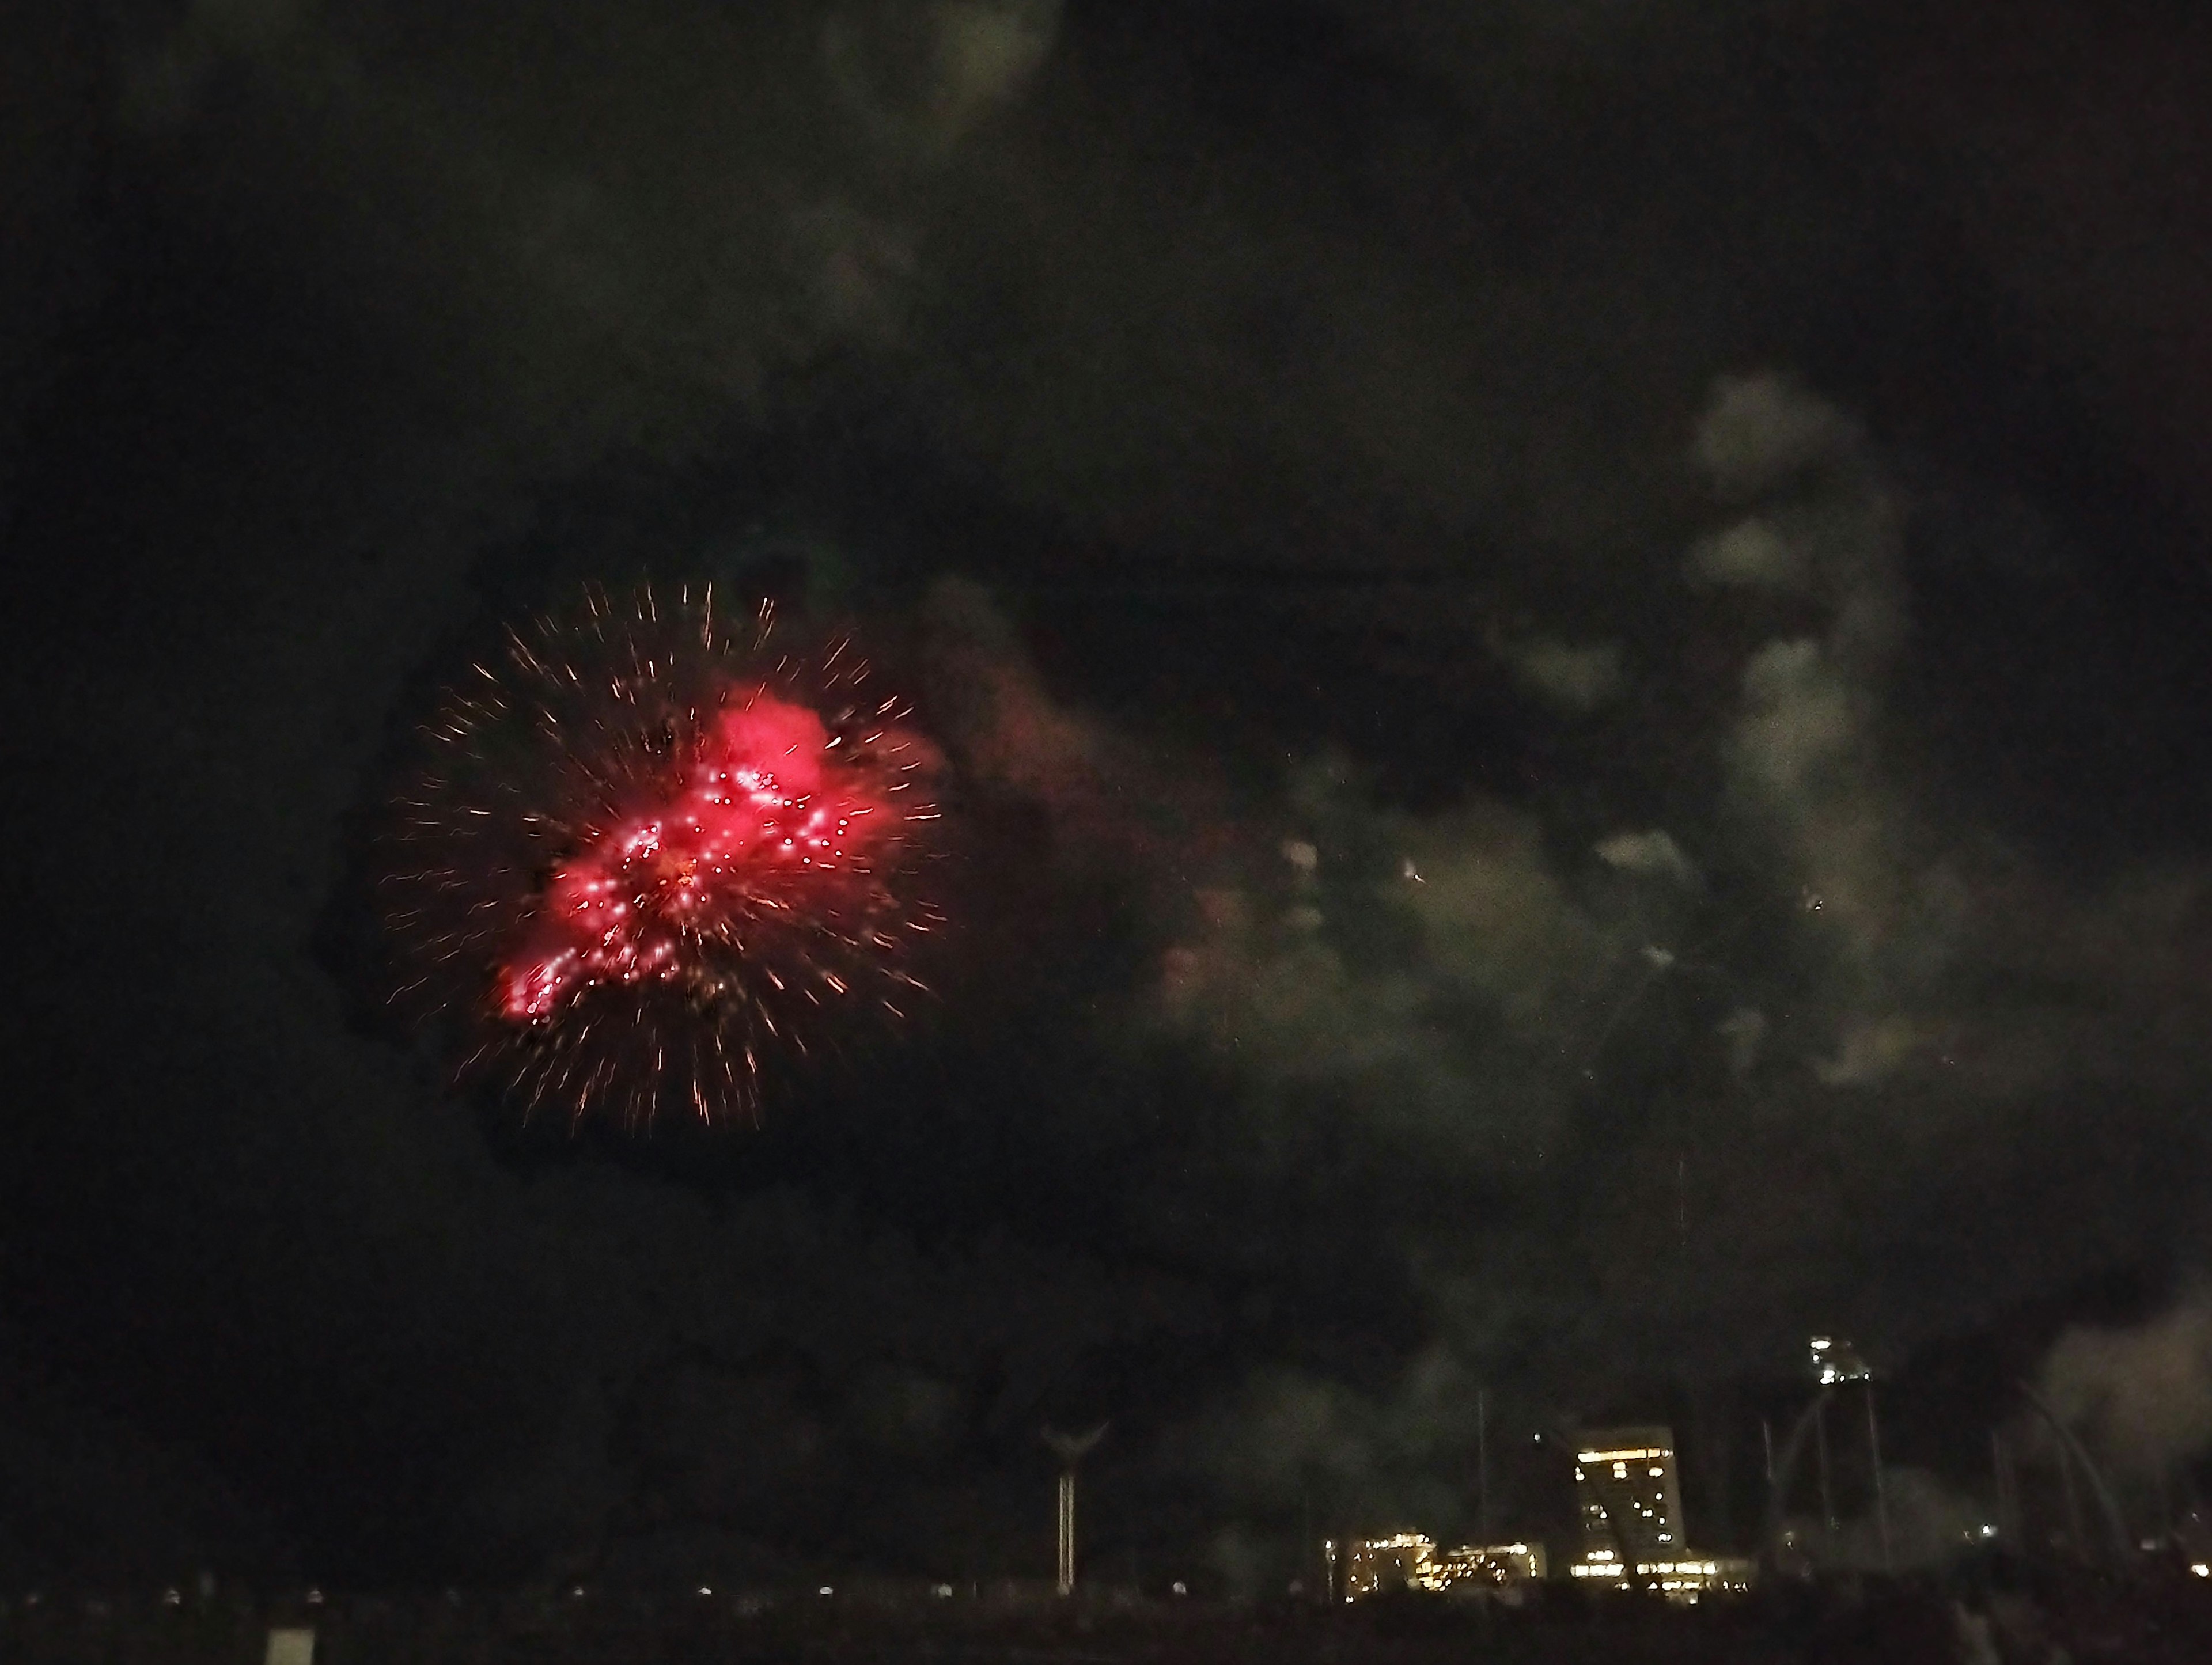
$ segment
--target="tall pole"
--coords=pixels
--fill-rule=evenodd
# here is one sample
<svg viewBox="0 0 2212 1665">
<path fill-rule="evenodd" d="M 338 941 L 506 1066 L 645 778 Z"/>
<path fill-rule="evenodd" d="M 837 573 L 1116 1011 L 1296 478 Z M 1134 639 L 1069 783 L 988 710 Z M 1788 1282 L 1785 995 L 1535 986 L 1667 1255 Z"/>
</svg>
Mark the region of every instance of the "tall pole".
<svg viewBox="0 0 2212 1665">
<path fill-rule="evenodd" d="M 1872 1465 L 1878 1527 L 1885 1573 L 1894 1574 L 1895 1568 L 1883 1473 L 1874 1386 L 1870 1378 L 1865 1384 L 1866 1411 L 1870 1459 Z"/>
<path fill-rule="evenodd" d="M 1058 1480 L 1057 1592 L 1062 1598 L 1072 1595 L 1074 1587 L 1076 1559 L 1075 1528 L 1076 1475 L 1073 1467 L 1063 1468 Z"/>
<path fill-rule="evenodd" d="M 2062 1438 L 2057 1442 L 2063 1492 L 2071 1542 L 2069 1547 L 2075 1556 L 2084 1560 L 2087 1559 L 2082 1519 L 2070 1452 L 2065 1441 Z"/>
<path fill-rule="evenodd" d="M 1832 1534 L 1838 1525 L 1832 1498 L 1829 1451 L 1825 1426 L 1825 1399 L 1818 1403 L 1814 1422 L 1822 1516 L 1824 1528 Z"/>
<path fill-rule="evenodd" d="M 1047 1429 L 1042 1431 L 1043 1440 L 1060 1456 L 1061 1467 L 1058 1484 L 1056 1589 L 1062 1598 L 1073 1594 L 1076 1580 L 1076 1471 L 1081 1459 L 1098 1443 L 1107 1431 L 1103 1423 L 1085 1435 L 1072 1435 Z"/>
<path fill-rule="evenodd" d="M 2007 1440 L 2001 1427 L 1991 1428 L 1992 1463 L 1995 1473 L 1998 1501 L 1997 1527 L 2001 1536 L 2014 1554 L 2026 1553 L 2027 1547 L 2027 1519 L 2020 1489 L 2018 1468 L 2012 1445 Z"/>
<path fill-rule="evenodd" d="M 1775 1476 L 1774 1463 L 1774 1453 L 1771 1420 L 1764 1415 L 1760 1419 L 1764 1458 L 1764 1472 L 1765 1482 L 1770 1490 L 1773 1487 Z"/>
<path fill-rule="evenodd" d="M 1301 1501 L 1300 1534 L 1295 1563 L 1297 1583 L 1302 1586 L 1313 1565 L 1304 1559 L 1313 1553 L 1314 1542 L 1311 1537 L 1311 1525 L 1310 1486 L 1301 1485 Z"/>
<path fill-rule="evenodd" d="M 1480 1542 L 1486 1547 L 1492 1542 L 1487 1447 L 1486 1388 L 1480 1383 L 1477 1390 L 1478 1435 L 1478 1521 Z"/>
</svg>

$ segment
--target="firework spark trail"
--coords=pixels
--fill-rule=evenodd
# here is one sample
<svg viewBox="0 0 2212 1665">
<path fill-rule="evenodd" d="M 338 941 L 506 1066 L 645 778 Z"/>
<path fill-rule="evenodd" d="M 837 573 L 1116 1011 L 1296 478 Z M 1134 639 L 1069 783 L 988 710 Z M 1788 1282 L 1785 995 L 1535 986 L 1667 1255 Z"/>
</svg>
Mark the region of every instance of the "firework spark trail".
<svg viewBox="0 0 2212 1665">
<path fill-rule="evenodd" d="M 939 759 L 901 701 L 869 692 L 869 665 L 841 641 L 812 661 L 775 651 L 768 608 L 733 635 L 715 619 L 711 591 L 664 599 L 646 588 L 621 607 L 594 590 L 573 617 L 542 617 L 509 634 L 504 657 L 447 694 L 423 734 L 434 760 L 403 796 L 395 844 L 408 856 L 386 880 L 386 919 L 405 969 L 395 999 L 466 1013 L 474 1031 L 460 1073 L 501 1079 L 533 1109 L 557 1103 L 574 1119 L 604 1112 L 637 1125 L 676 1105 L 708 1121 L 757 1111 L 763 1064 L 785 1048 L 804 1055 L 839 1012 L 867 1006 L 901 1018 L 904 992 L 923 987 L 900 963 L 902 947 L 938 918 L 915 889 L 936 810 L 928 797 Z"/>
</svg>

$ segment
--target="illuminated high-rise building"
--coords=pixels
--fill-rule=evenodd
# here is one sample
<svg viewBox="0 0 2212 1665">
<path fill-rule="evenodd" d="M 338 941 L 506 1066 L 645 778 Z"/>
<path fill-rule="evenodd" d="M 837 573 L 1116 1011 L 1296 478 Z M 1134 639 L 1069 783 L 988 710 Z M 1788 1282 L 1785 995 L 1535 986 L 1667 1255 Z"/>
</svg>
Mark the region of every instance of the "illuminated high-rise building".
<svg viewBox="0 0 2212 1665">
<path fill-rule="evenodd" d="M 1578 1448 L 1575 1471 L 1583 1528 L 1583 1555 L 1568 1568 L 1571 1577 L 1601 1588 L 1655 1590 L 1673 1602 L 1696 1603 L 1706 1594 L 1733 1594 L 1749 1589 L 1755 1569 L 1748 1559 L 1700 1555 L 1686 1547 L 1672 1431 L 1662 1425 L 1591 1431 Z"/>
<path fill-rule="evenodd" d="M 1683 1553 L 1682 1514 L 1672 1431 L 1662 1425 L 1594 1431 L 1585 1436 L 1577 1454 L 1576 1477 L 1585 1562 L 1632 1565 L 1674 1560 Z"/>
</svg>

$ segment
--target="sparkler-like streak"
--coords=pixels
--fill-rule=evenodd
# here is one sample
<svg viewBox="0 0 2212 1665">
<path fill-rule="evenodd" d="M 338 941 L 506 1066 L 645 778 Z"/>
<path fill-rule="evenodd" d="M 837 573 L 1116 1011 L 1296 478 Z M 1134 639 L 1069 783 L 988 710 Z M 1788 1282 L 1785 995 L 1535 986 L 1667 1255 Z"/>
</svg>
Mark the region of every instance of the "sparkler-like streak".
<svg viewBox="0 0 2212 1665">
<path fill-rule="evenodd" d="M 557 1103 L 574 1120 L 605 1113 L 635 1126 L 679 1105 L 706 1121 L 757 1112 L 763 1065 L 781 1048 L 805 1054 L 836 1013 L 870 1006 L 898 1018 L 921 983 L 903 967 L 903 946 L 939 917 L 917 893 L 938 759 L 901 700 L 869 691 L 869 665 L 843 641 L 811 660 L 775 651 L 768 607 L 732 635 L 716 617 L 711 590 L 659 599 L 648 588 L 622 606 L 594 590 L 573 617 L 541 617 L 508 634 L 504 656 L 447 693 L 425 735 L 434 759 L 402 797 L 395 844 L 408 855 L 386 881 L 386 918 L 409 973 L 395 1000 L 467 1014 L 472 1041 L 460 1073 L 501 1079 L 533 1109 Z"/>
</svg>

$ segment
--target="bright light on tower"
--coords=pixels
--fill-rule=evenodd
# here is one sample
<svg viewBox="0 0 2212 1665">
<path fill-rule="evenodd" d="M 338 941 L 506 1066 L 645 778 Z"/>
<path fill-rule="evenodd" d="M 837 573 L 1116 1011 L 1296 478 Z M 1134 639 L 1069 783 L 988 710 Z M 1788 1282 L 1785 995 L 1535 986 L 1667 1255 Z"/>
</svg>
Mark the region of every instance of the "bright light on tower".
<svg viewBox="0 0 2212 1665">
<path fill-rule="evenodd" d="M 1809 1342 L 1813 1373 L 1822 1386 L 1870 1382 L 1874 1372 L 1848 1340 L 1828 1336 L 1814 1336 Z"/>
</svg>

